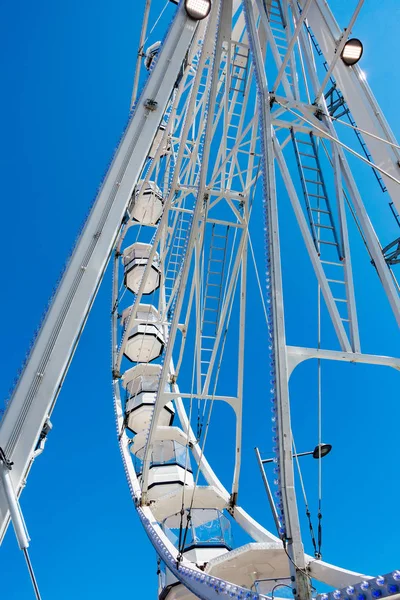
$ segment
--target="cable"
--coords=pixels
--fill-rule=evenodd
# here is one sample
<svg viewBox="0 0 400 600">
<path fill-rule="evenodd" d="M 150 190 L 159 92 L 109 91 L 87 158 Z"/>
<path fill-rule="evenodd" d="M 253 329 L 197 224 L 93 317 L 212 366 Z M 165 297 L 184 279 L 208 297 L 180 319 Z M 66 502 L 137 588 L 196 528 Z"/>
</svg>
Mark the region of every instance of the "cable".
<svg viewBox="0 0 400 600">
<path fill-rule="evenodd" d="M 287 556 L 289 560 L 293 565 L 297 571 L 301 572 L 303 574 L 310 580 L 312 579 L 311 575 L 305 570 L 297 566 L 297 565 L 289 554 L 286 547 L 286 543 L 285 540 L 282 540 L 283 546 L 284 551 Z"/>
<path fill-rule="evenodd" d="M 316 557 L 318 553 L 317 544 L 315 537 L 312 521 L 307 499 L 304 483 L 301 471 L 293 434 L 292 435 L 292 441 L 294 453 L 294 458 L 295 458 L 298 471 L 299 475 L 300 483 L 302 490 L 305 504 L 306 514 L 308 521 L 311 539 L 313 546 L 314 550 L 314 554 Z"/>
<path fill-rule="evenodd" d="M 354 130 L 369 136 L 380 141 L 389 145 L 394 148 L 399 149 L 400 149 L 400 145 L 380 137 L 356 126 L 354 126 L 340 119 L 340 117 L 335 117 L 331 115 L 327 115 L 323 113 L 325 117 L 329 118 Z"/>
<path fill-rule="evenodd" d="M 319 127 L 314 123 L 308 119 L 303 115 L 300 116 L 291 109 L 280 102 L 275 97 L 275 101 L 289 112 L 309 125 L 321 133 L 327 138 L 340 146 L 358 158 L 363 162 L 367 164 L 396 183 L 400 185 L 400 180 L 395 177 L 385 170 L 380 167 L 357 152 L 347 145 L 342 142 L 337 138 L 336 138 L 327 131 Z"/>
<path fill-rule="evenodd" d="M 37 582 L 30 559 L 29 554 L 27 548 L 22 548 L 25 557 L 28 569 L 32 583 L 34 589 L 35 595 L 37 600 L 41 600 L 41 597 Z"/>
<path fill-rule="evenodd" d="M 147 42 L 150 35 L 151 35 L 158 23 L 166 9 L 169 3 L 169 0 L 167 0 L 167 1 L 159 16 L 155 22 L 152 28 L 148 34 L 143 44 L 143 47 Z"/>
<path fill-rule="evenodd" d="M 285 587 L 290 589 L 291 590 L 292 590 L 292 586 L 285 584 L 279 583 L 274 586 L 271 591 L 271 600 L 274 600 L 274 592 L 277 588 L 281 587 Z"/>
<path fill-rule="evenodd" d="M 258 286 L 260 294 L 262 304 L 265 318 L 268 330 L 269 330 L 269 325 L 268 316 L 261 285 L 258 269 L 255 258 L 253 247 L 251 240 L 250 233 L 248 235 L 249 244 L 253 262 L 254 267 Z"/>
</svg>

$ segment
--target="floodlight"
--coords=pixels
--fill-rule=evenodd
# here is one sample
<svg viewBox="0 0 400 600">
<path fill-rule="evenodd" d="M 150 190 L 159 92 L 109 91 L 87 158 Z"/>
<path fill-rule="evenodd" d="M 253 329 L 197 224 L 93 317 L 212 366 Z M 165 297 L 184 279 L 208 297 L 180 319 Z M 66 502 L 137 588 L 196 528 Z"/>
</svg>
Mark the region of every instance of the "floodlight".
<svg viewBox="0 0 400 600">
<path fill-rule="evenodd" d="M 347 66 L 351 66 L 357 63 L 360 59 L 363 53 L 363 46 L 360 40 L 354 38 L 347 41 L 342 51 L 341 56 L 342 60 Z"/>
<path fill-rule="evenodd" d="M 208 16 L 211 8 L 211 0 L 185 0 L 185 8 L 188 16 L 196 20 L 201 20 Z"/>
</svg>

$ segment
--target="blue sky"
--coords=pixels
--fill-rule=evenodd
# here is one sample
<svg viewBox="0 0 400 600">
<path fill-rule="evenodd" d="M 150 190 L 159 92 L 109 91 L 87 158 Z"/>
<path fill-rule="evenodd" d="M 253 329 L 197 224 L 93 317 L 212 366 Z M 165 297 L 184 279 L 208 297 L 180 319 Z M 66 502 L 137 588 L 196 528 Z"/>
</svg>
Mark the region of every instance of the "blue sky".
<svg viewBox="0 0 400 600">
<path fill-rule="evenodd" d="M 3 195 L 3 211 L 1 223 L 2 327 L 3 331 L 1 397 L 6 396 L 38 321 L 126 121 L 133 77 L 141 2 L 120 1 L 111 3 L 77 0 L 62 4 L 44 0 L 34 4 L 16 1 L 3 6 L 0 33 L 3 91 L 0 99 L 3 118 L 1 159 Z M 36 461 L 21 501 L 32 540 L 31 553 L 44 598 L 102 599 L 124 595 L 156 597 L 156 560 L 132 506 L 116 443 L 110 379 L 110 327 L 111 279 L 108 271 L 53 415 L 53 428 L 44 454 Z M 397 474 L 398 373 L 344 365 L 325 371 L 326 405 L 326 440 L 334 444 L 334 450 L 324 465 L 325 560 L 373 574 L 399 567 L 397 542 L 400 532 L 396 499 L 400 491 Z M 354 32 L 367 43 L 361 65 L 395 133 L 400 132 L 400 117 L 397 110 L 400 82 L 396 69 L 400 8 L 395 0 L 388 0 L 383 5 L 367 0 Z M 245 454 L 240 497 L 245 507 L 266 525 L 272 526 L 252 450 L 257 443 L 266 453 L 270 450 L 269 408 L 259 393 L 263 340 L 248 349 L 247 359 L 257 372 L 248 390 L 256 403 L 245 413 Z M 394 355 L 398 346 L 391 318 L 374 282 L 360 300 L 360 309 L 366 328 L 365 349 Z M 33 597 L 22 557 L 10 530 L 0 551 L 1 597 L 10 600 Z M 305 393 L 314 373 L 308 364 L 294 376 L 294 390 L 304 390 L 293 408 L 298 448 L 302 450 L 315 443 L 316 421 L 305 417 L 308 402 L 315 404 L 315 392 Z M 305 287 L 305 272 L 287 256 L 284 265 L 288 295 Z M 340 23 L 345 27 L 355 3 L 332 2 Z M 307 335 L 307 326 L 292 312 L 289 317 L 293 337 Z M 369 202 L 381 199 L 379 189 L 363 184 L 362 191 Z M 317 480 L 313 462 L 305 463 L 305 475 L 311 486 Z M 285 240 L 296 235 L 289 216 Z M 360 270 L 359 280 L 370 275 L 366 266 Z M 215 467 L 218 474 L 225 467 L 216 460 Z"/>
</svg>

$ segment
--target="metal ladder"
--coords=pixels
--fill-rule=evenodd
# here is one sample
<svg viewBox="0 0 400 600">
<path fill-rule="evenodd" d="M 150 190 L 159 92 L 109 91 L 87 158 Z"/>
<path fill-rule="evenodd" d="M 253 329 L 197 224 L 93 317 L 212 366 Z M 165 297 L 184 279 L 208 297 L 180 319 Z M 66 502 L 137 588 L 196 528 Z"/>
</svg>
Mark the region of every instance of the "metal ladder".
<svg viewBox="0 0 400 600">
<path fill-rule="evenodd" d="M 229 92 L 238 92 L 244 94 L 246 87 L 246 83 L 248 74 L 249 58 L 249 48 L 243 44 L 236 42 L 232 42 L 232 68 Z"/>
<path fill-rule="evenodd" d="M 317 145 L 313 134 L 294 132 L 292 127 L 291 134 L 299 172 L 311 234 L 336 306 L 343 324 L 350 322 L 347 287 L 344 269 L 345 265 L 341 241 L 335 223 L 319 158 Z"/>
<path fill-rule="evenodd" d="M 309 221 L 312 235 L 318 253 L 320 253 L 320 244 L 335 246 L 337 250 L 339 261 L 342 257 L 339 241 L 334 222 L 331 208 L 314 137 L 311 132 L 309 135 L 296 132 L 291 127 L 291 134 L 301 181 Z M 320 237 L 324 232 L 327 234 L 325 238 Z"/>
<path fill-rule="evenodd" d="M 287 24 L 280 0 L 264 0 L 264 4 L 272 32 L 281 59 L 283 63 L 288 47 Z M 293 68 L 292 59 L 289 59 L 285 68 L 284 73 L 287 78 L 288 82 L 293 94 L 296 99 L 296 95 L 294 81 L 294 70 Z"/>
<path fill-rule="evenodd" d="M 228 109 L 229 116 L 227 124 L 226 137 L 226 155 L 220 157 L 223 162 L 230 153 L 233 153 L 225 163 L 224 172 L 224 176 L 221 176 L 221 187 L 225 188 L 227 183 L 223 179 L 227 177 L 231 180 L 230 187 L 234 186 L 236 182 L 240 187 L 242 183 L 241 178 L 245 172 L 240 170 L 240 162 L 238 159 L 239 152 L 233 152 L 234 147 L 243 131 L 243 125 L 242 116 L 244 111 L 245 93 L 248 78 L 249 68 L 249 59 L 250 53 L 249 46 L 241 42 L 231 41 L 231 48 L 232 55 L 230 64 L 231 74 Z"/>
<path fill-rule="evenodd" d="M 221 308 L 224 276 L 229 232 L 229 225 L 212 224 L 211 238 L 207 266 L 207 271 L 205 288 L 203 300 L 201 323 L 201 353 L 200 357 L 201 379 L 202 388 L 207 375 L 216 338 Z"/>
<path fill-rule="evenodd" d="M 183 263 L 186 247 L 192 224 L 192 213 L 176 211 L 175 221 L 169 224 L 173 230 L 172 236 L 171 247 L 165 271 L 165 296 L 166 304 L 168 305 Z M 201 168 L 201 160 L 197 160 L 190 171 L 188 171 L 184 183 L 193 187 L 193 199 L 196 195 L 196 187 Z M 198 102 L 203 98 L 207 96 L 208 76 L 210 64 L 205 64 L 198 88 L 197 97 Z M 201 147 L 198 152 L 201 154 Z"/>
<path fill-rule="evenodd" d="M 176 280 L 179 274 L 184 256 L 187 238 L 189 234 L 192 220 L 192 214 L 178 211 L 176 219 L 175 230 L 168 262 L 166 269 L 165 284 L 165 290 L 166 302 L 169 302 Z"/>
</svg>

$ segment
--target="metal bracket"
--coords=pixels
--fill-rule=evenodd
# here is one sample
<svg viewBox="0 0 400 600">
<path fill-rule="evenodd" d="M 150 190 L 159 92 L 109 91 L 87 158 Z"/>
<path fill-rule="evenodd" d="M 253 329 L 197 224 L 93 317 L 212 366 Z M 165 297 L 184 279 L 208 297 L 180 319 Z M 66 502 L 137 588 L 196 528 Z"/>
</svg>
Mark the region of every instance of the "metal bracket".
<svg viewBox="0 0 400 600">
<path fill-rule="evenodd" d="M 389 244 L 382 250 L 385 260 L 388 265 L 400 264 L 400 237 Z"/>
<path fill-rule="evenodd" d="M 158 102 L 152 99 L 149 98 L 145 100 L 144 104 L 145 108 L 149 110 L 150 111 L 154 111 L 156 110 L 158 106 Z"/>
</svg>

